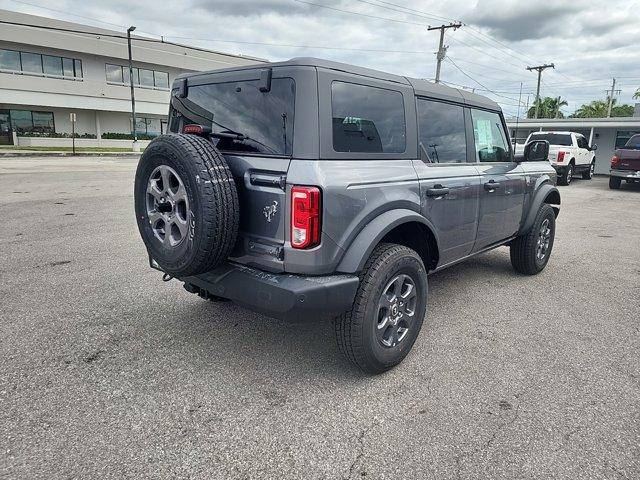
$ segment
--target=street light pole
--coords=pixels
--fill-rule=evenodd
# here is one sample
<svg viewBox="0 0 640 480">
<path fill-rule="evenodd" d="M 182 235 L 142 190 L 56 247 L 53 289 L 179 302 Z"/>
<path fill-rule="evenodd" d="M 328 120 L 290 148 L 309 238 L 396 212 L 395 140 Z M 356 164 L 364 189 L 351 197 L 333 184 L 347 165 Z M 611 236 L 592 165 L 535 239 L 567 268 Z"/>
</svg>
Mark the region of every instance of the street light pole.
<svg viewBox="0 0 640 480">
<path fill-rule="evenodd" d="M 134 84 L 133 75 L 132 56 L 131 37 L 131 33 L 137 28 L 134 26 L 130 26 L 127 30 L 128 56 L 128 61 L 130 81 L 130 88 L 132 111 L 132 131 L 134 140 L 133 147 L 135 151 L 138 146 L 137 140 L 136 122 L 135 101 Z"/>
</svg>

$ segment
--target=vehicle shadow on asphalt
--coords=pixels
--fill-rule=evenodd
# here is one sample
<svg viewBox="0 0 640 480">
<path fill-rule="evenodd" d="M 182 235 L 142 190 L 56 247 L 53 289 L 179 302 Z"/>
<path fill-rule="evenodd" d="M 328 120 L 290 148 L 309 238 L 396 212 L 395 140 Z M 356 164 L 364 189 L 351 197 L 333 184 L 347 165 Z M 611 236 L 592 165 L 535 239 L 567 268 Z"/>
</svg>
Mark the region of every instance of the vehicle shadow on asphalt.
<svg viewBox="0 0 640 480">
<path fill-rule="evenodd" d="M 339 352 L 334 337 L 333 323 L 331 319 L 301 319 L 293 321 L 282 321 L 252 312 L 230 302 L 208 302 L 203 300 L 185 306 L 180 321 L 169 326 L 178 329 L 175 333 L 194 349 L 221 361 L 254 370 L 255 375 L 271 375 L 279 371 L 281 375 L 300 375 L 323 378 L 329 376 L 336 379 L 353 380 L 366 377 L 360 370 L 350 364 Z M 480 282 L 486 282 L 489 277 L 492 282 L 503 283 L 519 276 L 512 269 L 507 251 L 503 250 L 488 253 L 453 266 L 429 276 L 429 305 L 423 330 L 429 326 L 430 314 L 437 314 L 438 318 L 447 317 L 446 304 L 439 296 L 443 295 L 454 298 Z M 432 304 L 439 304 L 438 312 L 432 312 Z"/>
</svg>

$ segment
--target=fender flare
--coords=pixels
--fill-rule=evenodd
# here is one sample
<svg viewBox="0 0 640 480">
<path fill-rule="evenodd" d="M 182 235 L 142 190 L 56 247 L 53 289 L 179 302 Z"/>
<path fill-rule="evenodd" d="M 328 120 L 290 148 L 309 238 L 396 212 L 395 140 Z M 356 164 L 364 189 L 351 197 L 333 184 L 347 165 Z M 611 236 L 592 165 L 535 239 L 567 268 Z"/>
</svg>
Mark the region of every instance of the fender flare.
<svg viewBox="0 0 640 480">
<path fill-rule="evenodd" d="M 437 248 L 439 249 L 439 240 L 437 236 L 436 231 L 426 218 L 414 211 L 406 209 L 395 209 L 383 213 L 375 218 L 362 229 L 351 243 L 340 261 L 337 268 L 337 272 L 350 273 L 355 273 L 361 271 L 370 255 L 374 249 L 386 234 L 398 226 L 410 222 L 417 222 L 422 224 L 428 228 L 434 236 Z"/>
<path fill-rule="evenodd" d="M 532 227 L 538 212 L 543 203 L 548 203 L 554 205 L 560 205 L 560 195 L 558 189 L 553 185 L 549 183 L 544 183 L 538 188 L 533 197 L 530 204 L 527 215 L 518 233 L 520 235 L 527 233 Z M 555 207 L 554 210 L 556 218 L 559 214 L 559 208 Z"/>
</svg>

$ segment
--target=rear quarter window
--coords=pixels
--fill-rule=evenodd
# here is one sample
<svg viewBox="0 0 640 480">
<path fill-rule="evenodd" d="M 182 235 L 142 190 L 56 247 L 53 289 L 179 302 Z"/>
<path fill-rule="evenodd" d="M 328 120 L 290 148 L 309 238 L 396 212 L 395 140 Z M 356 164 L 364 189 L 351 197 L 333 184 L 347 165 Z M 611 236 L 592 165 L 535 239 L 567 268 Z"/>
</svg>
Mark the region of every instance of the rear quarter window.
<svg viewBox="0 0 640 480">
<path fill-rule="evenodd" d="M 331 86 L 333 150 L 337 152 L 394 153 L 403 153 L 406 148 L 406 126 L 403 96 L 400 92 L 382 88 L 343 82 L 334 81 Z"/>
</svg>

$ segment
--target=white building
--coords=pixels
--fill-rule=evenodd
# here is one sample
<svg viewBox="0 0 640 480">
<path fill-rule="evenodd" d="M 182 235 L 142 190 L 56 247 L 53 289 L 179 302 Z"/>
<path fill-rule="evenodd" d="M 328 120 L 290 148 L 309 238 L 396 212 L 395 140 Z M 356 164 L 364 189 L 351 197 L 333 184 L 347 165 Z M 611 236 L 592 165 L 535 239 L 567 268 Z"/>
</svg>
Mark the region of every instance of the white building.
<svg viewBox="0 0 640 480">
<path fill-rule="evenodd" d="M 609 174 L 610 162 L 616 148 L 625 144 L 632 135 L 640 133 L 640 117 L 618 117 L 616 118 L 576 118 L 554 119 L 507 119 L 507 123 L 511 137 L 519 144 L 523 144 L 530 133 L 534 131 L 571 131 L 579 133 L 589 139 L 589 144 L 597 144 L 595 173 L 602 174 Z"/>
<path fill-rule="evenodd" d="M 76 113 L 76 133 L 90 138 L 77 140 L 79 144 L 109 146 L 119 143 L 107 139 L 120 136 L 130 136 L 132 130 L 127 41 L 126 33 L 103 29 L 0 9 L 0 143 L 11 141 L 11 130 L 17 131 L 19 145 L 70 145 L 70 138 L 59 138 L 71 134 L 70 112 Z M 265 60 L 238 56 L 133 36 L 132 45 L 136 105 L 137 131 L 144 139 L 165 132 L 169 98 L 169 88 L 176 76 L 184 72 L 210 70 L 260 62 Z"/>
</svg>

